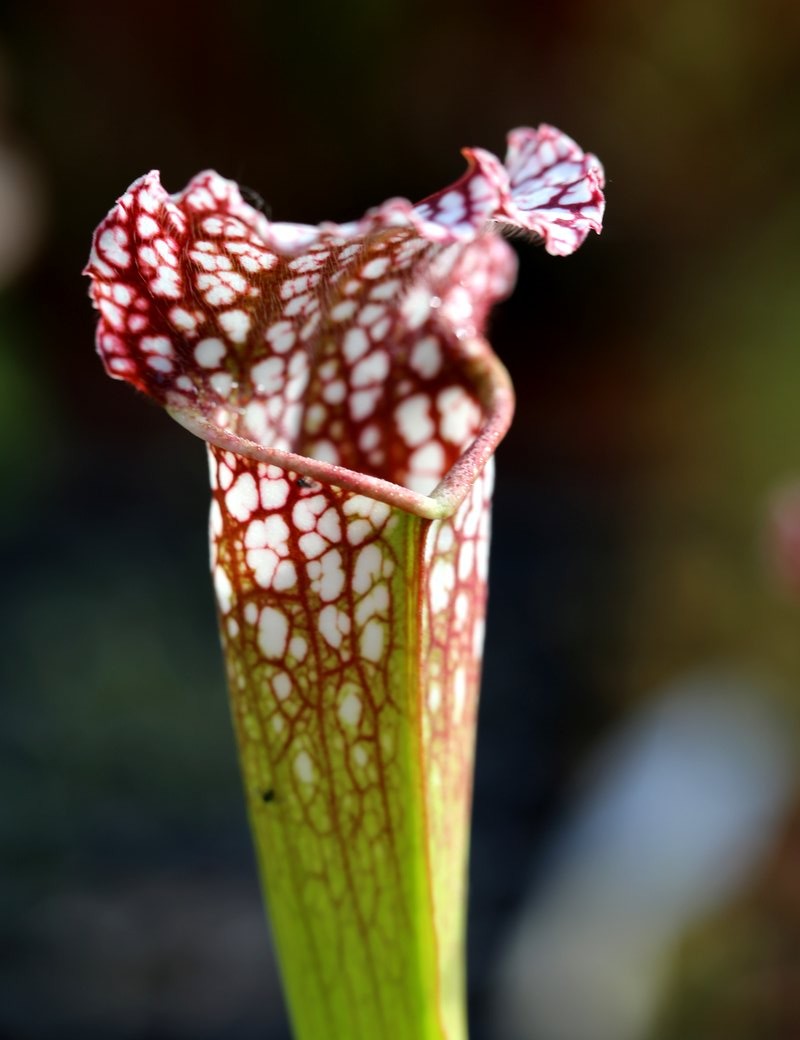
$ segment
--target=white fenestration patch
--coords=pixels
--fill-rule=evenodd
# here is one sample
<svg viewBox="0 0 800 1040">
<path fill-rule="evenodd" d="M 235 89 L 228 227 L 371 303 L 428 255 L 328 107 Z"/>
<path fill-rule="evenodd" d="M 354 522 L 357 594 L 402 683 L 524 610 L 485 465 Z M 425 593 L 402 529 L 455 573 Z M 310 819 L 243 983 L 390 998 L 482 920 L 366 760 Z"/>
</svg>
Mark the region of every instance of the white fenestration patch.
<svg viewBox="0 0 800 1040">
<path fill-rule="evenodd" d="M 118 226 L 104 230 L 101 234 L 98 241 L 98 250 L 108 262 L 119 268 L 127 268 L 130 263 L 131 257 L 126 247 L 129 240 L 127 232 L 124 228 Z"/>
<path fill-rule="evenodd" d="M 279 393 L 283 386 L 285 379 L 284 375 L 285 363 L 284 359 L 280 357 L 270 357 L 254 365 L 251 371 L 251 379 L 258 392 L 268 396 Z"/>
<path fill-rule="evenodd" d="M 233 599 L 233 588 L 227 574 L 221 565 L 217 565 L 214 570 L 213 580 L 217 600 L 221 613 L 226 614 L 230 611 Z"/>
<path fill-rule="evenodd" d="M 293 509 L 292 518 L 293 525 L 299 530 L 309 532 L 315 528 L 319 517 L 325 510 L 328 504 L 327 499 L 321 494 L 298 500 Z"/>
<path fill-rule="evenodd" d="M 173 364 L 168 358 L 159 356 L 153 356 L 148 359 L 148 365 L 156 371 L 164 373 L 170 373 L 173 369 Z"/>
<path fill-rule="evenodd" d="M 279 514 L 273 514 L 262 520 L 255 520 L 249 526 L 246 532 L 244 542 L 246 549 L 259 549 L 268 547 L 282 557 L 288 555 L 288 545 L 289 529 L 286 523 Z"/>
<path fill-rule="evenodd" d="M 140 341 L 140 347 L 142 351 L 146 353 L 160 355 L 166 357 L 171 357 L 174 352 L 172 343 L 168 337 L 160 335 L 154 336 L 143 336 Z"/>
<path fill-rule="evenodd" d="M 285 654 L 289 630 L 288 619 L 284 613 L 272 607 L 268 606 L 262 609 L 259 621 L 257 638 L 259 647 L 267 659 L 279 659 Z"/>
<path fill-rule="evenodd" d="M 329 314 L 329 318 L 333 321 L 338 322 L 346 321 L 353 317 L 357 309 L 357 304 L 354 300 L 350 299 L 341 301 L 332 308 Z"/>
<path fill-rule="evenodd" d="M 348 692 L 339 705 L 339 717 L 344 724 L 353 727 L 357 726 L 361 717 L 362 709 L 362 703 L 358 695 L 353 692 Z"/>
<path fill-rule="evenodd" d="M 323 397 L 326 402 L 333 405 L 339 404 L 346 398 L 347 392 L 347 386 L 343 380 L 336 380 L 326 385 L 323 390 Z"/>
<path fill-rule="evenodd" d="M 300 781 L 305 784 L 313 784 L 315 775 L 312 759 L 306 751 L 300 751 L 295 758 L 294 763 L 294 770 L 295 774 Z"/>
<path fill-rule="evenodd" d="M 308 384 L 310 369 L 309 361 L 305 351 L 301 350 L 296 352 L 290 359 L 288 367 L 288 378 L 284 392 L 285 398 L 290 401 L 298 401 L 305 391 Z"/>
<path fill-rule="evenodd" d="M 200 241 L 195 244 L 196 248 L 189 251 L 189 256 L 192 261 L 206 272 L 213 272 L 219 270 L 229 270 L 232 266 L 230 259 L 214 252 L 215 246 L 209 242 Z"/>
<path fill-rule="evenodd" d="M 182 332 L 191 333 L 197 328 L 198 320 L 192 313 L 181 307 L 173 307 L 169 313 L 169 319 L 174 328 Z"/>
<path fill-rule="evenodd" d="M 447 554 L 453 546 L 455 541 L 455 537 L 453 529 L 452 521 L 443 521 L 439 528 L 436 544 L 438 551 L 443 554 Z"/>
<path fill-rule="evenodd" d="M 441 444 L 437 441 L 430 441 L 414 451 L 409 458 L 409 470 L 407 485 L 411 490 L 424 494 L 429 493 L 444 475 L 445 463 L 445 454 Z"/>
<path fill-rule="evenodd" d="M 462 387 L 454 386 L 442 390 L 437 397 L 437 408 L 441 415 L 440 431 L 443 438 L 451 443 L 462 446 L 474 436 L 480 419 L 480 408 Z"/>
<path fill-rule="evenodd" d="M 390 367 L 388 354 L 383 350 L 376 350 L 362 359 L 353 369 L 351 375 L 351 386 L 356 387 L 362 387 L 377 383 L 383 383 L 389 373 Z"/>
<path fill-rule="evenodd" d="M 362 248 L 362 244 L 359 242 L 355 242 L 344 247 L 339 254 L 339 259 L 340 263 L 349 260 L 358 254 Z"/>
<path fill-rule="evenodd" d="M 361 549 L 356 560 L 353 576 L 353 591 L 360 596 L 366 594 L 379 577 L 381 572 L 382 556 L 379 548 L 374 544 L 370 544 Z"/>
<path fill-rule="evenodd" d="M 286 480 L 281 478 L 277 479 L 262 478 L 260 481 L 260 494 L 262 507 L 267 510 L 278 509 L 284 505 L 288 498 L 289 490 L 289 486 Z"/>
<path fill-rule="evenodd" d="M 251 326 L 251 319 L 249 314 L 243 310 L 239 309 L 234 309 L 222 313 L 217 317 L 220 325 L 228 336 L 234 343 L 241 344 L 245 342 Z"/>
<path fill-rule="evenodd" d="M 218 502 L 216 498 L 212 500 L 209 517 L 209 527 L 211 535 L 216 539 L 222 534 L 223 528 L 223 519 L 221 510 Z M 213 480 L 212 482 L 212 491 L 213 489 Z"/>
<path fill-rule="evenodd" d="M 312 581 L 312 586 L 319 594 L 321 601 L 330 603 L 338 599 L 343 589 L 345 581 L 345 576 L 342 564 L 342 556 L 338 549 L 333 549 L 323 555 L 320 561 L 321 567 L 321 575 L 316 581 Z"/>
<path fill-rule="evenodd" d="M 357 518 L 348 522 L 347 529 L 347 538 L 349 543 L 354 546 L 361 544 L 373 531 L 372 526 L 368 520 L 361 518 Z"/>
<path fill-rule="evenodd" d="M 226 372 L 216 372 L 209 377 L 209 383 L 213 390 L 222 398 L 227 398 L 233 383 L 233 379 L 231 374 Z M 228 413 L 223 410 L 217 416 L 217 421 L 219 425 L 224 426 L 227 424 L 227 419 Z"/>
<path fill-rule="evenodd" d="M 202 367 L 212 369 L 218 367 L 226 352 L 226 347 L 223 341 L 218 338 L 206 338 L 198 342 L 194 350 L 195 361 Z"/>
<path fill-rule="evenodd" d="M 123 312 L 116 304 L 105 298 L 101 298 L 98 302 L 98 306 L 103 316 L 109 324 L 119 331 L 123 331 L 125 323 Z"/>
<path fill-rule="evenodd" d="M 340 649 L 344 635 L 349 634 L 351 627 L 350 619 L 347 614 L 337 609 L 334 605 L 330 604 L 321 610 L 318 620 L 318 628 L 325 641 L 334 649 Z"/>
<path fill-rule="evenodd" d="M 292 325 L 289 321 L 283 320 L 271 326 L 267 331 L 265 335 L 266 340 L 271 344 L 276 353 L 281 354 L 286 353 L 294 344 L 296 340 L 296 334 Z"/>
<path fill-rule="evenodd" d="M 174 268 L 164 264 L 157 267 L 157 277 L 149 282 L 150 291 L 155 295 L 171 299 L 178 299 L 182 295 L 182 291 L 179 274 Z"/>
<path fill-rule="evenodd" d="M 456 579 L 455 568 L 449 560 L 437 559 L 431 570 L 430 579 L 430 599 L 432 611 L 436 614 L 445 609 L 449 603 L 451 594 L 455 586 Z"/>
<path fill-rule="evenodd" d="M 313 531 L 301 536 L 298 541 L 299 548 L 305 557 L 309 560 L 314 560 L 324 552 L 328 545 L 325 541 L 317 532 Z"/>
<path fill-rule="evenodd" d="M 248 472 L 240 475 L 225 496 L 225 502 L 228 510 L 238 521 L 247 521 L 254 510 L 258 508 L 259 502 L 258 491 L 254 477 Z"/>
<path fill-rule="evenodd" d="M 258 398 L 254 398 L 245 406 L 242 415 L 245 427 L 251 437 L 258 442 L 267 442 L 270 438 L 271 430 L 268 423 L 268 409 L 266 404 Z M 275 437 L 276 447 L 279 438 Z"/>
<path fill-rule="evenodd" d="M 386 314 L 386 309 L 385 305 L 376 303 L 368 303 L 360 312 L 357 320 L 359 325 L 366 327 L 373 325 Z"/>
<path fill-rule="evenodd" d="M 279 672 L 272 678 L 272 685 L 276 698 L 281 701 L 285 700 L 290 696 L 292 689 L 292 682 L 290 676 L 284 672 Z"/>
<path fill-rule="evenodd" d="M 327 417 L 328 411 L 325 405 L 319 402 L 315 402 L 308 407 L 305 416 L 305 427 L 310 434 L 317 434 L 326 421 Z"/>
<path fill-rule="evenodd" d="M 244 543 L 246 550 L 246 562 L 253 572 L 255 582 L 263 588 L 274 588 L 279 591 L 293 587 L 296 582 L 296 573 L 294 565 L 291 560 L 281 559 L 289 554 L 288 543 L 289 529 L 286 523 L 279 514 L 273 513 L 264 520 L 255 520 L 251 522 L 245 534 Z"/>
<path fill-rule="evenodd" d="M 352 364 L 364 355 L 369 348 L 369 339 L 366 333 L 361 328 L 351 328 L 345 335 L 343 342 L 343 353 L 346 360 Z"/>
<path fill-rule="evenodd" d="M 294 636 L 289 643 L 289 654 L 298 662 L 302 662 L 306 657 L 308 649 L 308 645 L 306 639 L 301 636 Z"/>
<path fill-rule="evenodd" d="M 370 424 L 362 429 L 358 441 L 359 448 L 364 452 L 368 452 L 376 448 L 380 444 L 381 436 L 381 432 L 378 426 L 374 424 Z"/>
<path fill-rule="evenodd" d="M 376 301 L 388 301 L 393 299 L 398 293 L 403 285 L 400 279 L 390 279 L 380 283 L 373 288 L 370 293 L 369 298 Z"/>
<path fill-rule="evenodd" d="M 457 330 L 466 328 L 473 315 L 473 302 L 471 293 L 464 286 L 456 286 L 449 291 L 443 304 L 441 313 L 446 322 Z"/>
<path fill-rule="evenodd" d="M 466 217 L 465 200 L 461 192 L 453 190 L 446 193 L 438 200 L 438 219 L 443 223 L 450 225 L 456 225 Z"/>
<path fill-rule="evenodd" d="M 389 266 L 391 260 L 387 257 L 379 257 L 368 262 L 361 270 L 361 277 L 370 280 L 379 278 L 385 273 Z"/>
<path fill-rule="evenodd" d="M 233 471 L 226 462 L 220 462 L 218 469 L 218 473 L 219 485 L 223 490 L 227 490 L 230 486 L 233 480 Z"/>
<path fill-rule="evenodd" d="M 371 589 L 366 595 L 361 598 L 355 611 L 355 619 L 358 626 L 363 627 L 369 619 L 376 615 L 388 618 L 389 598 L 389 591 L 386 582 L 380 582 Z"/>
<path fill-rule="evenodd" d="M 297 578 L 296 572 L 294 564 L 291 560 L 283 560 L 278 563 L 272 581 L 272 587 L 278 591 L 285 591 L 291 588 L 296 584 Z"/>
<path fill-rule="evenodd" d="M 308 308 L 312 311 L 311 315 L 302 327 L 300 331 L 300 338 L 303 342 L 307 342 L 315 333 L 321 322 L 321 314 L 319 310 L 315 308 Z"/>
<path fill-rule="evenodd" d="M 373 618 L 365 625 L 360 638 L 360 652 L 363 659 L 378 663 L 383 655 L 385 625 Z"/>
<path fill-rule="evenodd" d="M 390 317 L 386 317 L 378 322 L 371 328 L 371 334 L 374 340 L 378 342 L 383 340 L 388 333 L 392 323 Z"/>
<path fill-rule="evenodd" d="M 338 542 L 341 538 L 341 528 L 338 514 L 332 506 L 322 514 L 317 525 L 317 531 L 330 542 Z"/>
<path fill-rule="evenodd" d="M 290 270 L 300 273 L 305 273 L 316 270 L 324 264 L 329 254 L 327 250 L 320 250 L 314 253 L 300 256 L 290 262 L 289 265 Z"/>
<path fill-rule="evenodd" d="M 131 359 L 120 357 L 112 357 L 108 362 L 111 370 L 119 373 L 128 374 L 135 371 L 135 364 Z"/>
<path fill-rule="evenodd" d="M 382 393 L 383 387 L 379 386 L 372 389 L 360 391 L 353 393 L 349 401 L 349 408 L 352 419 L 357 422 L 365 419 L 374 413 L 378 401 Z"/>
<path fill-rule="evenodd" d="M 343 505 L 342 510 L 346 517 L 356 516 L 367 519 L 376 530 L 380 529 L 387 521 L 391 513 L 391 507 L 386 503 L 361 495 L 356 494 L 347 499 Z"/>
<path fill-rule="evenodd" d="M 410 447 L 417 447 L 434 436 L 435 428 L 429 414 L 430 399 L 424 394 L 416 394 L 402 401 L 395 410 L 395 416 L 401 436 Z"/>
<path fill-rule="evenodd" d="M 439 302 L 437 297 L 432 296 L 429 290 L 419 286 L 409 290 L 401 306 L 401 311 L 407 328 L 412 331 L 423 325 L 430 317 L 435 301 Z"/>
<path fill-rule="evenodd" d="M 472 572 L 475 558 L 475 543 L 471 540 L 464 540 L 461 545 L 458 557 L 458 577 L 460 581 L 466 582 Z"/>
<path fill-rule="evenodd" d="M 409 362 L 412 369 L 425 379 L 430 379 L 436 376 L 441 368 L 442 360 L 441 348 L 438 340 L 433 336 L 427 336 L 417 342 L 411 352 Z"/>
</svg>

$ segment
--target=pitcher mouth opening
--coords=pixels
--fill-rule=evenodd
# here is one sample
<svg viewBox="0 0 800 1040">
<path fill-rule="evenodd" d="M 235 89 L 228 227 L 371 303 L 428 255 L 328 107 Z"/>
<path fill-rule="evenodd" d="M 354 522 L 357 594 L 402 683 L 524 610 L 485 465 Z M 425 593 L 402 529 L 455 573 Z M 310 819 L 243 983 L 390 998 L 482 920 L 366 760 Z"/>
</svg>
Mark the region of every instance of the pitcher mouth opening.
<svg viewBox="0 0 800 1040">
<path fill-rule="evenodd" d="M 466 373 L 482 409 L 481 423 L 476 436 L 465 448 L 444 476 L 427 494 L 373 474 L 281 448 L 263 444 L 241 434 L 215 420 L 228 419 L 227 415 L 204 414 L 180 393 L 167 398 L 166 409 L 172 418 L 191 433 L 217 448 L 266 464 L 275 465 L 296 475 L 364 495 L 423 518 L 440 519 L 452 515 L 467 495 L 472 485 L 507 432 L 513 417 L 515 401 L 511 380 L 506 370 L 484 339 L 477 337 L 463 344 Z"/>
</svg>

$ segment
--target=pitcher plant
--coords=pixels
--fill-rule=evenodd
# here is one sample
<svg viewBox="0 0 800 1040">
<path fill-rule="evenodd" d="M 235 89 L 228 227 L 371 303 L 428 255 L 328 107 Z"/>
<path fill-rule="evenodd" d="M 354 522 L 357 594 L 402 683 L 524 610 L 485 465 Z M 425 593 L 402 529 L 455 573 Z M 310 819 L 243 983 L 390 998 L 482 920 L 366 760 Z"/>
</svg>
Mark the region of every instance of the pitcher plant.
<svg viewBox="0 0 800 1040">
<path fill-rule="evenodd" d="M 484 629 L 493 453 L 512 419 L 513 395 L 508 375 L 483 336 L 489 308 L 513 289 L 517 259 L 500 232 L 523 231 L 555 255 L 570 254 L 602 223 L 603 168 L 568 137 L 545 125 L 510 132 L 505 163 L 483 149 L 465 149 L 468 169 L 454 184 L 417 204 L 394 197 L 352 223 L 313 226 L 271 222 L 233 183 L 210 171 L 198 174 L 179 195 L 167 195 L 155 171 L 135 181 L 96 230 L 87 271 L 98 316 L 97 347 L 108 373 L 144 391 L 208 446 L 211 481 L 211 565 L 248 812 L 295 1035 L 300 1040 L 464 1040 L 466 876 L 475 725 Z"/>
</svg>

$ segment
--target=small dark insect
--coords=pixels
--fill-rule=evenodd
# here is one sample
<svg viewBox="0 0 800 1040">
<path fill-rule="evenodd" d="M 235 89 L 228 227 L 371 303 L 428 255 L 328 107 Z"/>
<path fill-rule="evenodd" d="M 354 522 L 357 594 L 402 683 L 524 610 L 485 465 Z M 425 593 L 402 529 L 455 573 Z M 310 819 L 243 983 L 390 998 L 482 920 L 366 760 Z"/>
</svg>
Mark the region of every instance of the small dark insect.
<svg viewBox="0 0 800 1040">
<path fill-rule="evenodd" d="M 249 205 L 263 213 L 269 219 L 271 219 L 272 212 L 271 208 L 260 194 L 253 189 L 240 184 L 239 190 L 242 197 Z"/>
<path fill-rule="evenodd" d="M 311 488 L 315 485 L 310 479 L 304 476 L 298 476 L 296 480 L 296 486 L 303 488 Z"/>
<path fill-rule="evenodd" d="M 275 798 L 275 793 L 273 789 L 268 789 L 262 793 L 262 800 L 266 803 L 272 802 Z"/>
</svg>

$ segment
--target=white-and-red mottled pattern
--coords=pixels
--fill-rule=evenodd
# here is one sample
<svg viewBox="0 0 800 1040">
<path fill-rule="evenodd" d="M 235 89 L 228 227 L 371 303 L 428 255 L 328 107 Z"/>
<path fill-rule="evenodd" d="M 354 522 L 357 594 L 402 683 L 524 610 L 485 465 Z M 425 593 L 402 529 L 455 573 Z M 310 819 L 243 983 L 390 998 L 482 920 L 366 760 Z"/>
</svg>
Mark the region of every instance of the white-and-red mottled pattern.
<svg viewBox="0 0 800 1040">
<path fill-rule="evenodd" d="M 313 1036 L 351 1030 L 331 1018 L 324 1002 L 339 973 L 352 989 L 354 1010 L 375 999 L 371 1022 L 406 1001 L 418 967 L 413 943 L 395 939 L 406 928 L 423 944 L 426 918 L 435 936 L 443 1035 L 459 1035 L 464 874 L 476 706 L 483 638 L 493 450 L 509 423 L 514 402 L 507 378 L 482 335 L 490 306 L 512 289 L 515 255 L 496 230 L 506 225 L 540 236 L 550 253 L 569 254 L 601 223 L 602 167 L 564 135 L 547 126 L 511 132 L 505 165 L 483 149 L 467 150 L 468 170 L 455 184 L 418 204 L 393 198 L 350 225 L 275 224 L 243 200 L 237 186 L 212 172 L 201 173 L 179 195 L 168 196 L 154 172 L 136 181 L 99 226 L 87 270 L 99 316 L 97 347 L 110 375 L 132 382 L 209 442 L 213 498 L 211 513 L 212 569 L 251 816 L 272 899 L 271 912 L 278 943 L 294 949 L 289 999 Z M 422 846 L 427 881 L 407 875 Z M 383 978 L 369 982 L 379 961 Z M 431 900 L 427 919 L 419 900 Z"/>
<path fill-rule="evenodd" d="M 408 947 L 396 939 L 413 917 L 415 897 L 407 873 L 410 853 L 408 788 L 422 787 L 427 823 L 424 839 L 440 978 L 458 990 L 466 877 L 465 868 L 475 728 L 486 606 L 489 517 L 494 462 L 491 458 L 454 515 L 432 522 L 371 499 L 212 447 L 212 567 L 247 791 L 271 890 L 283 893 L 280 907 L 273 907 L 276 928 L 306 929 L 303 948 L 310 974 L 325 957 L 328 938 L 315 927 L 315 911 L 332 891 L 336 934 L 351 937 L 365 963 L 348 965 L 355 977 L 380 959 L 389 978 L 406 978 Z M 376 890 L 376 880 L 388 871 L 395 883 Z"/>
<path fill-rule="evenodd" d="M 390 200 L 353 224 L 311 226 L 273 223 L 243 200 L 236 185 L 211 172 L 198 175 L 180 195 L 168 196 L 154 171 L 133 184 L 97 230 L 87 271 L 100 318 L 96 343 L 110 375 L 125 379 L 178 412 L 193 415 L 239 438 L 384 479 L 425 495 L 431 492 L 475 435 L 479 421 L 478 393 L 465 371 L 465 350 L 481 334 L 490 305 L 511 290 L 515 272 L 515 256 L 493 229 L 504 224 L 540 234 L 552 252 L 565 253 L 577 247 L 591 227 L 599 231 L 602 209 L 601 166 L 562 134 L 544 127 L 511 133 L 507 166 L 482 149 L 467 150 L 470 168 L 457 183 L 416 206 L 400 199 Z"/>
</svg>

